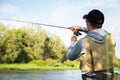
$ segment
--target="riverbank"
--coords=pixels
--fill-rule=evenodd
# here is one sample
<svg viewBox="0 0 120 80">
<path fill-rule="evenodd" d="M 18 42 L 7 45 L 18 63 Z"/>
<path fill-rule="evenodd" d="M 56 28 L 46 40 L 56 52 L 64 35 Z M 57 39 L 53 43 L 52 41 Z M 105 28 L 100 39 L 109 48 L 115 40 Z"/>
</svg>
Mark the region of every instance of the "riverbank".
<svg viewBox="0 0 120 80">
<path fill-rule="evenodd" d="M 77 70 L 80 68 L 78 67 L 72 67 L 61 65 L 63 66 L 41 66 L 34 64 L 0 64 L 0 70 Z"/>
<path fill-rule="evenodd" d="M 76 67 L 72 66 L 74 67 L 66 66 L 67 65 L 63 66 L 65 65 L 59 66 L 41 66 L 34 64 L 0 64 L 0 70 L 79 70 L 79 66 L 74 66 Z M 113 69 L 117 70 L 120 70 L 120 68 L 119 67 L 117 67 Z"/>
</svg>

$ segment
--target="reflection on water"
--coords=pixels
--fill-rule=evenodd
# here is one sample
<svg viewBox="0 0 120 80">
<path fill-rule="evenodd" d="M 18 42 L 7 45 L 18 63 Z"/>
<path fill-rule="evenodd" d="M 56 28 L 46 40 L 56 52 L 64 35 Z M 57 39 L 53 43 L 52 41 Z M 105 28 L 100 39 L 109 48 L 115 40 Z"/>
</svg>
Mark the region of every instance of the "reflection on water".
<svg viewBox="0 0 120 80">
<path fill-rule="evenodd" d="M 52 71 L 35 71 L 37 70 L 31 71 L 16 71 L 12 70 L 14 71 L 0 71 L 0 80 L 74 80 L 72 79 L 77 80 L 81 80 L 81 71 L 79 70 L 69 70 L 55 71 L 56 70 Z"/>
<path fill-rule="evenodd" d="M 79 70 L 65 70 L 59 71 L 55 70 L 51 71 L 42 71 L 36 70 L 26 71 L 16 70 L 18 71 L 14 70 L 10 70 L 12 71 L 0 71 L 0 80 L 82 80 L 81 77 L 81 71 Z M 120 71 L 115 71 L 119 73 L 120 73 Z"/>
</svg>

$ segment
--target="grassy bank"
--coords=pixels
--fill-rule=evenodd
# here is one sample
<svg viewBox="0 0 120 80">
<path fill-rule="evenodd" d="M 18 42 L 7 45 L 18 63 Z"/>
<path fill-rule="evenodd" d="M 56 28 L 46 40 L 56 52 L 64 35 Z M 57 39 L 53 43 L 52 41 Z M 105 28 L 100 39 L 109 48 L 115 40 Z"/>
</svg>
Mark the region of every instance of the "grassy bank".
<svg viewBox="0 0 120 80">
<path fill-rule="evenodd" d="M 34 64 L 0 64 L 0 70 L 79 70 L 79 67 L 78 66 L 74 67 L 64 66 L 65 65 L 59 66 L 55 66 L 57 67 L 53 66 L 41 66 Z M 120 68 L 119 67 L 117 67 L 113 69 L 117 70 L 120 70 Z"/>
<path fill-rule="evenodd" d="M 75 67 L 63 66 L 56 66 L 58 67 L 52 66 L 41 66 L 34 64 L 0 64 L 0 70 L 75 70 L 79 69 L 79 67 Z"/>
</svg>

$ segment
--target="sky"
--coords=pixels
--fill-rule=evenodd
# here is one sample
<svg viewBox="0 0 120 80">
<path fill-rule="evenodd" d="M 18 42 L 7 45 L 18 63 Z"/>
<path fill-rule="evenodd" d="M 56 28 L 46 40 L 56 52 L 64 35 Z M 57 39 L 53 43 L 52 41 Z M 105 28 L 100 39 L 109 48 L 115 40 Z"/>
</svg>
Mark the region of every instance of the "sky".
<svg viewBox="0 0 120 80">
<path fill-rule="evenodd" d="M 119 50 L 120 44 L 120 36 L 119 38 L 120 30 L 120 21 L 119 23 L 120 15 L 120 0 L 97 0 L 99 1 L 93 0 L 16 0 L 0 0 L 0 18 L 12 19 L 19 20 L 34 22 L 48 24 L 50 24 L 65 27 L 69 27 L 75 25 L 80 25 L 86 27 L 85 21 L 82 18 L 83 15 L 88 13 L 90 10 L 94 9 L 98 9 L 104 13 L 105 17 L 104 27 L 103 28 L 107 30 L 113 34 L 116 40 L 116 54 L 119 59 L 120 57 L 120 48 Z M 42 26 L 42 25 L 40 26 L 46 30 L 59 36 L 66 46 L 68 47 L 70 43 L 70 39 L 73 33 L 72 32 L 72 31 L 65 29 L 54 28 L 46 26 Z M 0 22 L 6 25 L 8 25 L 16 27 L 16 28 L 21 26 L 23 23 L 11 21 L 3 20 L 0 19 Z"/>
</svg>

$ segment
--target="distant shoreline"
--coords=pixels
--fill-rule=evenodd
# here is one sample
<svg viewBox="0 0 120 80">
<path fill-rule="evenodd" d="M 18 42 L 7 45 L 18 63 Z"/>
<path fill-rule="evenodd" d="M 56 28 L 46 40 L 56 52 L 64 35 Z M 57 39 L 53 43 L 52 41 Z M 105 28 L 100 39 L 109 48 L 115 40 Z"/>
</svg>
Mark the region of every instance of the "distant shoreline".
<svg viewBox="0 0 120 80">
<path fill-rule="evenodd" d="M 0 71 L 7 70 L 79 70 L 79 67 L 75 67 L 63 66 L 55 66 L 57 67 L 53 66 L 41 66 L 34 64 L 0 64 Z M 116 70 L 120 70 L 120 68 L 118 67 L 113 68 Z"/>
<path fill-rule="evenodd" d="M 39 66 L 35 64 L 0 64 L 0 71 L 3 70 L 79 70 L 79 67 L 75 67 L 63 66 L 57 66 L 59 67 L 51 66 Z"/>
</svg>

